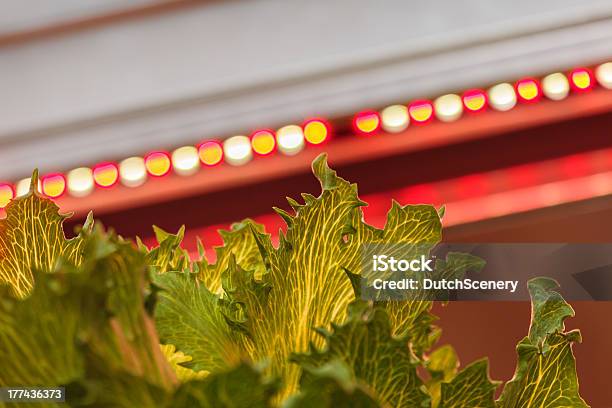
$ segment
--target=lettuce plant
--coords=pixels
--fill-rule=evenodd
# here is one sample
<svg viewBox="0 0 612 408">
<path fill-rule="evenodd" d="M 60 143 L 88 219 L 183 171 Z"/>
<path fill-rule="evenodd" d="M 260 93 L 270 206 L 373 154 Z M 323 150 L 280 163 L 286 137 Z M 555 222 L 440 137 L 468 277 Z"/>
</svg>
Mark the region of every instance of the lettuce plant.
<svg viewBox="0 0 612 408">
<path fill-rule="evenodd" d="M 150 249 L 137 240 L 136 244 L 94 224 L 90 215 L 76 237 L 66 240 L 61 227 L 64 219 L 53 202 L 40 196 L 35 189 L 7 205 L 7 218 L 0 221 L 0 357 L 0 386 L 65 386 L 69 406 L 158 407 L 515 407 L 588 407 L 579 395 L 572 344 L 581 339 L 578 331 L 565 332 L 563 321 L 574 313 L 557 291 L 557 283 L 543 277 L 528 282 L 532 305 L 530 333 L 517 345 L 518 363 L 514 378 L 504 385 L 490 379 L 486 358 L 462 367 L 451 345 L 436 346 L 441 330 L 435 326 L 430 300 L 364 301 L 358 294 L 361 244 L 390 242 L 434 245 L 441 240 L 443 211 L 427 205 L 401 206 L 393 201 L 383 230 L 364 223 L 356 186 L 335 175 L 322 155 L 313 162 L 313 171 L 323 187 L 319 197 L 303 193 L 301 202 L 288 198 L 293 213 L 275 209 L 288 225 L 275 246 L 262 226 L 248 219 L 233 225 L 230 231 L 220 231 L 224 244 L 216 249 L 215 263 L 207 261 L 202 243 L 198 243 L 200 258 L 193 261 L 182 247 L 183 227 L 175 235 L 153 227 L 159 245 Z M 469 255 L 453 254 L 435 264 L 451 277 L 482 266 L 482 261 Z M 497 387 L 503 387 L 499 399 L 494 399 Z"/>
</svg>

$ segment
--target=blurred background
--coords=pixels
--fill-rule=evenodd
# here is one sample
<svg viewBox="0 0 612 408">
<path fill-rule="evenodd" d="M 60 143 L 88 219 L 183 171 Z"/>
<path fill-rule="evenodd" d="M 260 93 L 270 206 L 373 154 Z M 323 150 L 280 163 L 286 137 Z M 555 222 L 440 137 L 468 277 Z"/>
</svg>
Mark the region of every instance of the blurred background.
<svg viewBox="0 0 612 408">
<path fill-rule="evenodd" d="M 611 242 L 612 221 L 612 2 L 556 0 L 497 2 L 470 0 L 447 2 L 340 0 L 329 1 L 63 0 L 0 0 L 0 218 L 8 201 L 26 191 L 32 169 L 40 169 L 40 191 L 56 200 L 62 211 L 75 213 L 69 229 L 81 222 L 88 211 L 127 237 L 138 235 L 152 243 L 152 223 L 173 231 L 186 224 L 186 247 L 194 250 L 196 235 L 209 247 L 222 243 L 215 231 L 247 216 L 261 222 L 274 234 L 284 225 L 270 207 L 288 208 L 284 196 L 299 198 L 299 192 L 318 194 L 320 187 L 310 172 L 311 160 L 326 151 L 331 165 L 345 178 L 359 184 L 367 221 L 382 227 L 391 202 L 445 204 L 445 241 L 457 242 Z M 529 327 L 528 303 L 454 303 L 438 310 L 445 333 L 441 341 L 455 344 L 464 363 L 488 354 L 492 362 L 491 373 L 495 379 L 510 379 L 516 363 L 514 347 Z M 579 302 L 569 326 L 582 328 L 584 343 L 575 347 L 583 396 L 594 407 L 612 406 L 606 373 L 611 362 L 612 327 L 604 323 L 612 311 L 611 302 Z"/>
</svg>

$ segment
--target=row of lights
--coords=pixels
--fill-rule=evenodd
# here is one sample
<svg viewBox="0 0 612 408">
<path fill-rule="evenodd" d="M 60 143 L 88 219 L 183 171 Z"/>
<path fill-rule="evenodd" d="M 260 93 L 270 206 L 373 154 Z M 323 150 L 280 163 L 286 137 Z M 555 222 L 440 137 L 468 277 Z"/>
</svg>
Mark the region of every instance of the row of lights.
<svg viewBox="0 0 612 408">
<path fill-rule="evenodd" d="M 73 197 L 82 197 L 91 193 L 95 187 L 108 188 L 120 183 L 128 187 L 137 187 L 145 183 L 148 177 L 162 177 L 173 171 L 179 175 L 186 176 L 196 173 L 202 166 L 211 167 L 224 162 L 236 166 L 246 164 L 255 156 L 266 156 L 272 154 L 277 150 L 286 155 L 296 155 L 308 144 L 319 145 L 327 141 L 331 134 L 330 124 L 321 119 L 312 119 L 305 122 L 302 126 L 294 125 L 285 126 L 275 131 L 268 129 L 255 131 L 250 137 L 241 135 L 233 136 L 221 142 L 214 140 L 208 140 L 197 146 L 186 146 L 178 148 L 171 153 L 160 151 L 150 153 L 144 157 L 130 157 L 118 163 L 110 162 L 99 163 L 92 168 L 82 167 L 71 170 L 67 174 L 55 173 L 42 176 L 39 181 L 38 191 L 51 198 L 58 198 L 67 192 Z M 9 183 L 0 183 L 0 209 L 4 208 L 15 196 L 25 195 L 29 190 L 31 182 L 29 178 L 17 182 L 14 186 Z"/>
<path fill-rule="evenodd" d="M 493 86 L 487 90 L 477 89 L 468 90 L 461 95 L 453 94 L 443 95 L 432 101 L 426 100 L 419 100 L 406 105 L 395 105 L 389 106 L 380 111 L 364 111 L 355 115 L 353 119 L 353 128 L 357 133 L 366 135 L 378 133 L 381 129 L 392 134 L 404 131 L 411 124 L 424 124 L 432 121 L 434 117 L 443 122 L 451 122 L 457 120 L 465 113 L 477 113 L 485 110 L 489 107 L 498 111 L 508 111 L 515 107 L 518 102 L 527 103 L 537 102 L 543 97 L 556 101 L 564 99 L 569 95 L 570 91 L 583 92 L 593 89 L 597 81 L 603 88 L 612 89 L 612 61 L 596 67 L 594 74 L 589 68 L 578 68 L 566 74 L 558 72 L 548 75 L 540 80 L 533 78 L 526 78 L 518 81 L 513 85 L 509 83 L 503 83 Z"/>
<path fill-rule="evenodd" d="M 44 194 L 52 198 L 60 197 L 67 192 L 76 197 L 86 196 L 93 191 L 94 187 L 109 188 L 119 183 L 129 187 L 141 186 L 150 177 L 161 177 L 173 171 L 180 175 L 192 175 L 202 166 L 214 166 L 224 162 L 237 167 L 250 161 L 254 155 L 263 156 L 269 155 L 277 150 L 287 155 L 298 154 L 307 144 L 318 145 L 329 139 L 331 131 L 329 124 L 322 119 L 311 119 L 301 126 L 293 125 L 284 126 L 275 132 L 269 129 L 256 131 L 249 137 L 241 135 L 230 137 L 222 142 L 210 140 L 196 146 L 183 146 L 170 153 L 161 151 L 153 152 L 143 157 L 130 157 L 118 163 L 109 162 L 101 163 L 91 168 L 83 167 L 72 170 L 65 175 L 58 173 L 45 175 L 40 179 L 38 189 Z M 559 72 L 548 75 L 540 81 L 534 78 L 522 79 L 514 84 L 500 83 L 486 90 L 476 89 L 468 90 L 461 95 L 453 94 L 444 95 L 432 101 L 426 100 L 415 101 L 408 105 L 392 105 L 380 111 L 363 111 L 353 117 L 353 126 L 356 132 L 362 134 L 374 134 L 381 129 L 391 133 L 401 132 L 411 124 L 425 124 L 436 118 L 444 123 L 458 120 L 465 113 L 478 113 L 490 107 L 498 111 L 506 111 L 515 107 L 517 102 L 532 103 L 544 97 L 557 101 L 566 98 L 571 91 L 582 92 L 590 90 L 598 83 L 606 89 L 612 89 L 612 61 L 597 67 L 594 72 L 586 68 L 578 68 L 566 75 Z M 31 179 L 23 179 L 14 186 L 9 183 L 0 183 L 0 209 L 4 208 L 13 197 L 27 194 Z"/>
</svg>

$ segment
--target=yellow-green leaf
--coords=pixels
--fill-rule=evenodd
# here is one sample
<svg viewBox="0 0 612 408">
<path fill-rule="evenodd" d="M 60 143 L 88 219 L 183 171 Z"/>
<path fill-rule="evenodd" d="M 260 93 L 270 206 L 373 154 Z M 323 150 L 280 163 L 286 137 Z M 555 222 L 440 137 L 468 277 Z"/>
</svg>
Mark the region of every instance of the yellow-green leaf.
<svg viewBox="0 0 612 408">
<path fill-rule="evenodd" d="M 456 374 L 459 366 L 459 361 L 454 348 L 450 345 L 445 345 L 438 348 L 426 357 L 425 365 L 431 377 L 426 384 L 427 388 L 432 400 L 432 407 L 437 407 L 439 403 L 440 399 L 441 383 L 451 381 Z"/>
<path fill-rule="evenodd" d="M 260 367 L 242 362 L 231 368 L 212 374 L 204 379 L 182 383 L 166 406 L 170 408 L 194 407 L 201 408 L 273 408 L 272 400 L 280 386 L 278 380 L 265 377 Z"/>
<path fill-rule="evenodd" d="M 82 259 L 83 234 L 88 233 L 92 225 L 92 220 L 90 215 L 79 236 L 69 240 L 65 238 L 62 227 L 63 221 L 70 215 L 61 215 L 57 206 L 54 202 L 41 196 L 38 192 L 36 187 L 38 183 L 38 172 L 34 171 L 30 189 L 28 193 L 11 201 L 6 208 L 6 218 L 0 221 L 0 284 L 7 283 L 10 287 L 14 296 L 23 297 L 29 293 L 33 284 L 33 269 L 48 272 L 52 271 L 59 261 L 63 259 L 70 263 L 79 264 Z"/>
<path fill-rule="evenodd" d="M 84 259 L 80 266 L 63 263 L 52 274 L 34 269 L 35 284 L 29 296 L 19 300 L 0 292 L 0 386 L 31 385 L 59 386 L 70 383 L 94 385 L 103 380 L 120 387 L 116 376 L 138 377 L 153 387 L 169 390 L 175 384 L 176 378 L 161 352 L 152 321 L 145 308 L 148 285 L 144 257 L 128 243 L 113 235 L 108 235 L 99 230 L 86 236 L 83 243 Z"/>
<path fill-rule="evenodd" d="M 468 407 L 487 408 L 495 408 L 494 393 L 499 383 L 490 380 L 488 372 L 488 361 L 485 359 L 481 359 L 467 366 L 449 381 L 442 382 L 439 408 L 464 408 Z"/>
<path fill-rule="evenodd" d="M 210 265 L 204 261 L 196 262 L 201 279 L 209 290 L 215 293 L 219 292 L 221 288 L 221 275 L 228 267 L 232 258 L 233 258 L 236 264 L 247 270 L 252 271 L 255 277 L 260 279 L 265 272 L 265 266 L 254 236 L 253 231 L 258 233 L 265 234 L 264 227 L 249 219 L 246 219 L 241 222 L 232 224 L 230 230 L 219 230 L 219 233 L 223 239 L 223 245 L 215 248 L 216 260 L 214 264 Z"/>
<path fill-rule="evenodd" d="M 205 378 L 209 373 L 206 371 L 195 371 L 182 365 L 192 362 L 192 357 L 187 355 L 180 351 L 176 351 L 176 346 L 169 344 L 166 345 L 160 345 L 162 352 L 173 369 L 178 379 L 183 382 L 191 380 Z"/>
<path fill-rule="evenodd" d="M 171 234 L 154 225 L 153 228 L 154 232 L 159 245 L 149 250 L 138 240 L 139 247 L 145 251 L 148 265 L 154 273 L 164 273 L 170 271 L 188 271 L 192 268 L 188 253 L 180 246 L 184 237 L 185 228 L 183 225 L 176 234 Z"/>
<path fill-rule="evenodd" d="M 527 282 L 532 302 L 532 321 L 529 334 L 517 345 L 518 363 L 514 376 L 505 386 L 497 405 L 500 408 L 542 407 L 562 407 L 583 408 L 588 406 L 580 396 L 575 361 L 572 350 L 572 343 L 581 341 L 580 331 L 564 332 L 564 319 L 573 315 L 573 309 L 563 299 L 557 291 L 558 284 L 550 278 L 537 278 Z"/>
<path fill-rule="evenodd" d="M 298 382 L 299 368 L 285 363 L 292 352 L 305 352 L 310 342 L 322 346 L 322 340 L 314 335 L 312 327 L 329 327 L 330 322 L 343 322 L 348 304 L 354 299 L 353 289 L 345 271 L 359 272 L 362 244 L 382 242 L 436 244 L 442 235 L 440 220 L 435 207 L 422 205 L 401 207 L 395 202 L 389 213 L 385 228 L 381 230 L 365 224 L 360 206 L 367 205 L 358 198 L 356 186 L 340 178 L 327 165 L 323 154 L 313 162 L 313 172 L 320 182 L 323 190 L 319 197 L 303 194 L 304 204 L 299 204 L 294 200 L 288 201 L 295 211 L 293 215 L 281 210 L 276 211 L 287 221 L 287 235 L 281 233 L 279 246 L 275 249 L 267 235 L 253 230 L 266 269 L 261 278 L 263 284 L 270 288 L 267 297 L 252 296 L 250 303 L 244 304 L 247 315 L 244 325 L 253 338 L 253 357 L 254 361 L 270 358 L 272 372 L 286 379 L 286 393 L 294 391 Z M 390 317 L 393 333 L 406 332 L 407 327 L 416 321 L 429 327 L 431 320 L 428 316 L 431 302 L 421 302 L 397 308 Z"/>
<path fill-rule="evenodd" d="M 383 406 L 378 403 L 367 388 L 354 379 L 349 368 L 345 364 L 338 360 L 333 360 L 320 367 L 312 368 L 314 367 L 306 368 L 307 376 L 308 380 L 301 383 L 301 393 L 291 397 L 283 404 L 283 408 L 308 408 L 312 407 L 325 408 L 379 408 Z"/>
<path fill-rule="evenodd" d="M 331 333 L 324 329 L 318 331 L 325 340 L 325 348 L 319 351 L 314 347 L 306 354 L 295 354 L 292 359 L 305 368 L 318 367 L 333 361 L 340 361 L 348 367 L 351 376 L 365 384 L 373 391 L 375 397 L 381 404 L 396 407 L 419 407 L 429 403 L 429 397 L 422 389 L 422 383 L 417 375 L 416 366 L 405 338 L 393 338 L 387 312 L 382 307 L 374 307 L 365 301 L 357 300 L 349 306 L 349 316 L 347 321 L 341 325 L 333 325 Z M 302 382 L 308 382 L 308 370 Z"/>
<path fill-rule="evenodd" d="M 239 346 L 242 334 L 231 327 L 230 323 L 226 317 L 218 296 L 210 292 L 198 278 L 197 273 L 187 272 L 168 272 L 153 277 L 154 281 L 161 289 L 158 293 L 158 299 L 154 314 L 157 328 L 162 344 L 173 344 L 180 351 L 192 357 L 192 361 L 187 366 L 196 371 L 211 371 L 228 368 L 240 360 L 242 353 Z"/>
</svg>

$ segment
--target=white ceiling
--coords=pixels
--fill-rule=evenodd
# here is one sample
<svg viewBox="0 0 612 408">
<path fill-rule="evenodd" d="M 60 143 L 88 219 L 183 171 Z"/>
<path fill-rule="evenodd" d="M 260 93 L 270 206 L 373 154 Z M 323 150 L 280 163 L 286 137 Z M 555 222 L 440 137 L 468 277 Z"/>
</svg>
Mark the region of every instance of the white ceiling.
<svg viewBox="0 0 612 408">
<path fill-rule="evenodd" d="M 356 110 L 514 78 L 594 62 L 611 57 L 612 29 L 612 3 L 608 0 L 516 0 L 509 2 L 482 0 L 463 0 L 443 3 L 399 0 L 376 1 L 366 0 L 255 0 L 222 2 L 142 19 L 137 19 L 0 50 L 0 178 L 21 177 L 37 165 L 43 171 L 58 170 L 177 145 L 296 120 L 311 115 L 334 116 L 348 114 Z M 80 2 L 61 0 L 75 7 Z M 46 3 L 29 0 L 18 3 Z M 0 4 L 17 3 L 0 0 Z"/>
<path fill-rule="evenodd" d="M 39 28 L 107 13 L 114 12 L 136 6 L 159 2 L 161 0 L 0 0 L 0 35 L 33 30 Z"/>
</svg>

